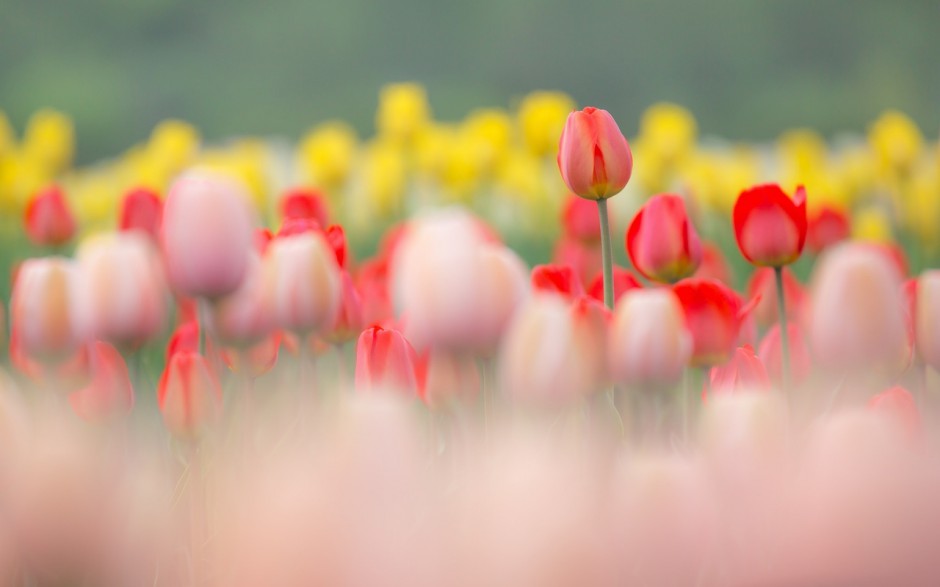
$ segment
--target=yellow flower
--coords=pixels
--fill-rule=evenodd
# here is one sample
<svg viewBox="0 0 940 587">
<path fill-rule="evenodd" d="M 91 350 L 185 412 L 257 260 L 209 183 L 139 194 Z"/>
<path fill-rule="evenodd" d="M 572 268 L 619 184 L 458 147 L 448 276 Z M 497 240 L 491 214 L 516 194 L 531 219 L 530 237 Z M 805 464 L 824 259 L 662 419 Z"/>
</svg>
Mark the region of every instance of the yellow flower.
<svg viewBox="0 0 940 587">
<path fill-rule="evenodd" d="M 889 216 L 882 208 L 875 206 L 868 206 L 857 211 L 853 216 L 852 223 L 852 235 L 855 239 L 879 243 L 890 242 L 893 240 L 892 222 Z"/>
<path fill-rule="evenodd" d="M 513 143 L 513 126 L 511 117 L 504 111 L 496 108 L 475 110 L 465 118 L 461 128 L 462 132 L 469 141 L 476 143 L 481 152 L 483 170 L 490 174 L 506 155 Z"/>
<path fill-rule="evenodd" d="M 11 155 L 0 159 L 0 211 L 6 215 L 19 216 L 24 211 L 27 204 L 34 193 L 45 185 L 51 182 L 53 178 L 39 161 L 25 156 L 21 152 L 14 151 Z"/>
<path fill-rule="evenodd" d="M 940 241 L 940 177 L 936 169 L 929 172 L 920 173 L 913 178 L 901 199 L 903 219 L 906 227 L 910 230 L 924 243 L 930 246 L 936 246 Z"/>
<path fill-rule="evenodd" d="M 785 172 L 799 181 L 798 177 L 818 173 L 827 163 L 827 148 L 824 138 L 813 129 L 800 128 L 787 131 L 780 136 L 777 141 L 777 148 L 785 168 Z"/>
<path fill-rule="evenodd" d="M 86 174 L 76 178 L 68 184 L 67 192 L 71 208 L 75 213 L 81 233 L 85 235 L 112 229 L 116 223 L 117 212 L 120 202 L 121 192 L 113 174 L 105 173 Z"/>
<path fill-rule="evenodd" d="M 384 86 L 380 92 L 378 109 L 376 115 L 376 127 L 379 134 L 386 138 L 406 143 L 410 142 L 419 131 L 427 125 L 430 120 L 430 109 L 425 88 L 419 84 L 411 83 L 400 83 Z"/>
<path fill-rule="evenodd" d="M 550 155 L 554 156 L 558 152 L 559 140 L 569 113 L 573 111 L 576 107 L 574 100 L 566 94 L 558 92 L 547 92 L 542 91 L 529 94 L 521 102 L 518 113 L 518 122 L 525 145 L 535 156 L 542 157 Z"/>
<path fill-rule="evenodd" d="M 150 165 L 162 168 L 169 178 L 179 173 L 195 159 L 200 147 L 200 138 L 198 130 L 186 122 L 170 119 L 160 123 L 153 129 L 146 148 L 147 156 L 151 159 Z"/>
<path fill-rule="evenodd" d="M 693 115 L 686 109 L 675 104 L 662 102 L 653 105 L 646 109 L 641 117 L 639 131 L 638 143 L 642 143 L 649 156 L 659 159 L 666 165 L 670 165 L 682 159 L 694 148 L 697 138 L 697 124 Z"/>
<path fill-rule="evenodd" d="M 350 172 L 356 152 L 358 139 L 352 127 L 341 121 L 330 121 L 319 125 L 311 130 L 301 139 L 298 150 L 300 165 L 308 181 L 315 185 L 331 190 L 345 183 Z"/>
<path fill-rule="evenodd" d="M 71 164 L 74 152 L 74 129 L 71 119 L 63 113 L 49 109 L 43 109 L 33 114 L 27 124 L 23 139 L 22 150 L 26 157 L 33 160 L 50 176 L 58 175 L 67 169 Z"/>
<path fill-rule="evenodd" d="M 921 132 L 912 120 L 902 113 L 894 110 L 889 110 L 881 114 L 869 128 L 868 139 L 882 166 L 887 172 L 904 173 L 909 170 L 920 155 L 923 145 L 923 138 Z"/>
<path fill-rule="evenodd" d="M 366 198 L 371 206 L 373 217 L 387 218 L 396 216 L 402 212 L 402 204 L 407 178 L 405 160 L 401 149 L 392 143 L 385 141 L 375 141 L 366 148 L 361 177 Z"/>
<path fill-rule="evenodd" d="M 269 167 L 267 145 L 259 140 L 244 139 L 227 148 L 207 151 L 198 159 L 198 165 L 229 176 L 241 182 L 247 189 L 253 205 L 260 214 L 266 216 L 271 212 L 268 197 L 270 189 L 268 174 Z"/>
<path fill-rule="evenodd" d="M 9 153 L 15 148 L 16 140 L 15 134 L 9 121 L 4 112 L 0 109 L 0 158 Z"/>
</svg>

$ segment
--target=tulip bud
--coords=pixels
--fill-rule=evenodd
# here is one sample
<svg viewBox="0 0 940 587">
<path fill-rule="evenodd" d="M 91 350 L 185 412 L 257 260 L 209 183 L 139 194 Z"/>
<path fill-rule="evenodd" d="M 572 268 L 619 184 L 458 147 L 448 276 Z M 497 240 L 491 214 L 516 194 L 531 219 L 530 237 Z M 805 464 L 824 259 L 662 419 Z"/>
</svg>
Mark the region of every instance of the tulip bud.
<svg viewBox="0 0 940 587">
<path fill-rule="evenodd" d="M 588 107 L 581 111 L 572 112 L 568 118 L 560 139 L 557 161 L 563 180 L 572 192 L 583 198 L 597 200 L 612 197 L 624 189 L 632 174 L 633 158 L 628 143 L 612 116 L 605 110 Z"/>
<path fill-rule="evenodd" d="M 146 342 L 162 331 L 166 320 L 167 291 L 159 258 L 148 237 L 141 233 L 123 232 L 92 239 L 81 246 L 76 255 L 81 274 L 80 289 L 83 317 L 92 336 L 121 346 L 135 347 Z"/>
<path fill-rule="evenodd" d="M 588 298 L 583 298 L 572 304 L 557 296 L 535 295 L 519 309 L 508 330 L 500 354 L 500 380 L 505 393 L 519 402 L 546 405 L 570 404 L 599 390 L 606 379 L 606 359 L 607 313 L 601 304 Z"/>
<path fill-rule="evenodd" d="M 220 416 L 222 405 L 222 395 L 220 383 L 204 357 L 192 351 L 182 350 L 172 354 L 162 375 L 158 389 L 158 404 L 162 414 L 164 423 L 171 433 L 181 438 L 192 439 L 198 438 Z"/>
<path fill-rule="evenodd" d="M 296 188 L 285 193 L 280 202 L 281 217 L 285 220 L 292 219 L 310 219 L 315 221 L 321 226 L 326 226 L 328 222 L 328 215 L 326 206 L 321 195 L 316 190 L 308 188 Z"/>
<path fill-rule="evenodd" d="M 16 333 L 19 347 L 28 357 L 45 361 L 57 361 L 73 355 L 83 341 L 81 334 L 78 300 L 79 275 L 77 267 L 72 261 L 59 257 L 29 259 L 22 264 L 14 283 L 11 302 L 11 328 Z"/>
<path fill-rule="evenodd" d="M 819 363 L 835 369 L 849 369 L 881 367 L 893 372 L 904 365 L 909 353 L 900 276 L 885 255 L 868 245 L 847 243 L 834 247 L 823 256 L 813 274 L 807 320 L 809 342 Z"/>
<path fill-rule="evenodd" d="M 225 178 L 205 173 L 190 173 L 177 180 L 170 189 L 164 206 L 161 237 L 169 281 L 176 291 L 190 297 L 217 298 L 236 291 L 244 277 L 252 244 L 253 222 L 248 196 L 240 185 Z"/>
<path fill-rule="evenodd" d="M 299 334 L 327 331 L 335 323 L 342 299 L 342 286 L 341 273 L 334 254 L 321 233 L 307 232 L 301 234 L 275 239 L 270 245 L 263 262 L 264 268 L 265 295 L 269 309 L 280 327 Z"/>
<path fill-rule="evenodd" d="M 38 245 L 51 246 L 59 246 L 65 244 L 74 236 L 76 228 L 75 219 L 65 199 L 65 195 L 59 186 L 54 185 L 37 192 L 29 202 L 25 212 L 25 226 L 27 234 L 32 242 Z"/>
<path fill-rule="evenodd" d="M 614 287 L 614 299 L 615 303 L 627 292 L 634 289 L 642 288 L 642 286 L 630 271 L 615 265 L 612 269 L 612 275 Z M 603 272 L 597 274 L 591 282 L 587 290 L 587 295 L 601 302 L 604 302 L 604 293 Z"/>
<path fill-rule="evenodd" d="M 715 280 L 703 280 L 691 278 L 678 283 L 672 288 L 683 307 L 688 327 L 692 334 L 693 340 L 691 364 L 695 366 L 718 365 L 730 359 L 737 345 L 743 314 L 743 304 L 741 298 L 732 290 Z"/>
<path fill-rule="evenodd" d="M 940 370 L 940 270 L 930 270 L 922 273 L 916 282 L 916 295 L 913 320 L 917 351 L 926 363 L 935 369 Z"/>
<path fill-rule="evenodd" d="M 697 233 L 687 215 L 683 198 L 674 194 L 660 194 L 652 197 L 637 213 L 630 224 L 626 237 L 626 249 L 634 266 L 645 278 L 664 283 L 672 283 L 693 274 L 701 263 L 702 257 L 702 246 Z"/>
<path fill-rule="evenodd" d="M 583 287 L 573 268 L 569 266 L 559 265 L 540 265 L 533 268 L 531 274 L 531 285 L 533 290 L 550 293 L 556 293 L 571 299 L 579 297 L 584 294 Z"/>
<path fill-rule="evenodd" d="M 418 392 L 416 369 L 417 356 L 411 344 L 397 330 L 387 330 L 377 325 L 362 332 L 357 343 L 355 378 L 356 388 L 362 391 L 371 391 L 381 389 L 388 389 L 410 396 L 415 396 Z"/>
<path fill-rule="evenodd" d="M 667 387 L 677 383 L 688 363 L 692 350 L 692 337 L 686 326 L 681 304 L 673 292 L 667 289 L 634 289 L 626 293 L 615 308 L 608 346 L 608 362 L 611 374 L 615 381 L 639 388 L 652 388 Z"/>
<path fill-rule="evenodd" d="M 729 362 L 723 365 L 712 367 L 709 373 L 709 383 L 707 387 L 707 395 L 722 394 L 734 394 L 743 392 L 768 391 L 771 386 L 770 380 L 764 365 L 750 346 L 742 346 L 737 349 Z"/>
<path fill-rule="evenodd" d="M 129 414 L 134 404 L 134 392 L 127 367 L 123 357 L 113 346 L 101 341 L 96 341 L 92 346 L 89 360 L 92 377 L 91 384 L 69 395 L 69 402 L 76 413 L 83 419 L 93 422 L 105 421 Z"/>
<path fill-rule="evenodd" d="M 806 193 L 802 186 L 798 187 L 792 200 L 777 184 L 766 184 L 753 187 L 741 192 L 734 207 L 733 218 L 736 239 L 743 256 L 753 264 L 760 266 L 779 267 L 792 263 L 798 259 L 801 254 L 806 238 L 807 229 L 806 210 Z"/>
<path fill-rule="evenodd" d="M 123 231 L 140 230 L 152 238 L 155 242 L 159 240 L 159 231 L 162 223 L 163 203 L 155 191 L 144 187 L 140 187 L 127 192 L 122 201 L 119 217 L 119 229 Z"/>
</svg>

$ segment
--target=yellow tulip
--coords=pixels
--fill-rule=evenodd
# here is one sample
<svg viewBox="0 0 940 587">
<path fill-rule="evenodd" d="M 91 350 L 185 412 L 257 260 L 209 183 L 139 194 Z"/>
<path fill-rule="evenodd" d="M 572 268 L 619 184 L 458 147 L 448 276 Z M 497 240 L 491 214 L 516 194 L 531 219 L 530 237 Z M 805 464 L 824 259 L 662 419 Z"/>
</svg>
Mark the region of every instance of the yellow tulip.
<svg viewBox="0 0 940 587">
<path fill-rule="evenodd" d="M 518 122 L 525 145 L 537 157 L 553 156 L 557 153 L 560 137 L 565 125 L 568 114 L 576 108 L 574 100 L 566 94 L 558 92 L 547 92 L 542 91 L 529 94 L 522 100 L 518 112 Z"/>
<path fill-rule="evenodd" d="M 0 158 L 11 152 L 15 148 L 16 140 L 15 134 L 11 125 L 7 117 L 4 112 L 0 109 Z"/>
<path fill-rule="evenodd" d="M 12 215 L 17 217 L 22 214 L 29 200 L 36 191 L 54 179 L 47 170 L 39 161 L 25 156 L 20 152 L 13 151 L 13 155 L 0 159 L 0 210 L 5 214 Z"/>
<path fill-rule="evenodd" d="M 693 115 L 686 109 L 675 104 L 662 102 L 648 107 L 641 116 L 638 140 L 651 156 L 659 159 L 666 165 L 671 165 L 685 157 L 694 148 L 697 138 L 697 124 Z"/>
<path fill-rule="evenodd" d="M 168 176 L 172 177 L 179 173 L 195 159 L 200 147 L 200 136 L 198 130 L 186 122 L 170 119 L 159 123 L 153 130 L 147 145 L 147 154 L 151 159 L 151 165 L 163 168 Z"/>
<path fill-rule="evenodd" d="M 860 240 L 880 243 L 891 242 L 893 238 L 892 222 L 889 216 L 882 208 L 875 206 L 868 206 L 857 211 L 853 216 L 851 225 L 853 238 Z"/>
<path fill-rule="evenodd" d="M 82 176 L 69 183 L 68 190 L 70 206 L 76 215 L 81 234 L 86 235 L 93 234 L 111 229 L 115 226 L 117 213 L 119 207 L 121 192 L 113 174 L 103 173 L 96 173 Z"/>
<path fill-rule="evenodd" d="M 512 120 L 508 113 L 502 110 L 493 108 L 476 110 L 468 115 L 463 122 L 461 130 L 466 139 L 476 143 L 481 152 L 482 162 L 485 172 L 490 173 L 495 169 L 506 155 L 514 141 L 514 132 Z"/>
<path fill-rule="evenodd" d="M 298 155 L 301 168 L 310 183 L 332 190 L 345 183 L 349 175 L 356 154 L 358 139 L 353 128 L 343 121 L 328 121 L 310 130 L 301 140 L 298 149 Z"/>
<path fill-rule="evenodd" d="M 924 243 L 930 246 L 935 246 L 940 243 L 940 178 L 936 169 L 931 172 L 921 173 L 914 177 L 901 199 L 902 213 L 905 226 L 911 231 Z"/>
<path fill-rule="evenodd" d="M 777 150 L 787 173 L 797 179 L 801 176 L 818 173 L 827 164 L 827 146 L 825 141 L 819 133 L 811 129 L 799 128 L 787 131 L 780 136 L 777 141 Z"/>
<path fill-rule="evenodd" d="M 385 86 L 380 90 L 378 109 L 376 115 L 376 127 L 379 135 L 392 140 L 408 143 L 414 138 L 417 133 L 429 123 L 431 116 L 426 91 L 423 86 L 413 83 L 399 83 Z"/>
<path fill-rule="evenodd" d="M 71 164 L 74 152 L 74 128 L 71 119 L 63 113 L 49 109 L 43 109 L 33 114 L 27 124 L 23 139 L 22 150 L 26 157 L 35 161 L 50 176 L 57 175 L 68 169 Z"/>
<path fill-rule="evenodd" d="M 903 113 L 893 110 L 889 110 L 881 114 L 869 128 L 868 139 L 882 166 L 886 171 L 902 174 L 908 172 L 922 152 L 923 145 L 923 138 L 921 132 L 913 121 Z"/>
<path fill-rule="evenodd" d="M 372 211 L 372 216 L 386 219 L 400 215 L 403 211 L 403 200 L 407 177 L 407 173 L 404 155 L 399 147 L 387 141 L 375 141 L 367 147 L 362 168 L 363 189 Z"/>
</svg>

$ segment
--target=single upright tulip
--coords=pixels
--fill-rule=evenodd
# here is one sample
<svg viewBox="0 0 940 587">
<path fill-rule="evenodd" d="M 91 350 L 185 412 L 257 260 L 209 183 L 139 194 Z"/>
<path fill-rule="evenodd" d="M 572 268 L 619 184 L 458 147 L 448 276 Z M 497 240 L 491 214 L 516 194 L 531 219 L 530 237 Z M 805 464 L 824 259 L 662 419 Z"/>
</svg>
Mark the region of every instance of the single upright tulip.
<svg viewBox="0 0 940 587">
<path fill-rule="evenodd" d="M 709 383 L 707 387 L 707 395 L 768 391 L 771 386 L 770 379 L 763 363 L 750 346 L 738 347 L 730 361 L 723 365 L 712 367 L 709 373 Z"/>
<path fill-rule="evenodd" d="M 163 203 L 156 191 L 145 187 L 139 187 L 131 190 L 126 193 L 122 201 L 119 216 L 119 229 L 123 231 L 140 230 L 157 242 L 159 238 L 159 231 L 162 223 Z"/>
<path fill-rule="evenodd" d="M 326 226 L 328 222 L 328 213 L 322 195 L 312 188 L 296 188 L 284 193 L 280 203 L 280 208 L 282 219 L 311 219 L 315 221 L 321 226 Z"/>
<path fill-rule="evenodd" d="M 63 190 L 58 185 L 52 185 L 36 193 L 28 203 L 25 213 L 25 226 L 27 234 L 32 242 L 38 245 L 51 246 L 60 246 L 72 239 L 76 230 L 76 221 L 66 201 Z"/>
<path fill-rule="evenodd" d="M 741 324 L 746 310 L 740 296 L 719 281 L 690 278 L 679 282 L 672 288 L 682 305 L 693 340 L 693 348 L 691 364 L 695 366 L 712 366 L 721 364 L 730 359 L 737 345 Z"/>
<path fill-rule="evenodd" d="M 14 282 L 10 308 L 11 314 L 11 328 L 16 335 L 19 347 L 28 357 L 36 360 L 56 362 L 72 356 L 83 342 L 83 331 L 80 320 L 80 309 L 78 303 L 79 272 L 74 262 L 60 257 L 29 259 L 21 266 Z"/>
<path fill-rule="evenodd" d="M 166 322 L 168 294 L 160 261 L 152 243 L 143 233 L 123 232 L 94 238 L 80 246 L 76 256 L 81 273 L 80 290 L 83 316 L 92 336 L 125 347 L 134 348 L 160 333 Z"/>
<path fill-rule="evenodd" d="M 610 372 L 615 381 L 640 388 L 656 388 L 672 386 L 678 382 L 691 357 L 693 340 L 691 332 L 687 329 L 680 301 L 671 290 L 662 288 L 650 289 L 635 289 L 628 291 L 617 304 L 609 334 L 608 361 Z"/>
<path fill-rule="evenodd" d="M 531 274 L 531 284 L 533 290 L 552 293 L 557 293 L 572 299 L 579 297 L 584 293 L 583 287 L 579 278 L 572 267 L 563 265 L 540 265 L 533 268 Z"/>
<path fill-rule="evenodd" d="M 175 182 L 171 187 L 164 206 L 161 237 L 168 278 L 171 285 L 177 292 L 190 297 L 218 298 L 233 292 L 238 288 L 244 278 L 252 245 L 254 221 L 249 206 L 249 197 L 240 185 L 225 178 L 202 172 L 186 174 Z"/>
<path fill-rule="evenodd" d="M 408 396 L 416 396 L 418 392 L 418 382 L 416 370 L 417 356 L 414 349 L 401 333 L 395 330 L 388 330 L 378 326 L 374 326 L 361 333 L 358 340 L 356 354 L 355 383 L 356 388 L 362 391 L 370 391 L 382 389 L 398 392 Z"/>
<path fill-rule="evenodd" d="M 926 363 L 935 369 L 940 370 L 940 270 L 930 270 L 922 273 L 916 281 L 916 291 L 913 321 L 917 352 Z"/>
<path fill-rule="evenodd" d="M 614 266 L 612 272 L 614 291 L 614 298 L 615 304 L 627 291 L 643 287 L 636 278 L 630 271 L 618 266 Z M 603 282 L 603 275 L 599 272 L 590 283 L 587 289 L 587 295 L 602 302 L 604 301 Z"/>
<path fill-rule="evenodd" d="M 222 405 L 222 396 L 221 387 L 207 360 L 201 354 L 188 350 L 181 350 L 171 355 L 161 377 L 158 388 L 158 403 L 164 423 L 171 433 L 178 437 L 191 440 L 197 439 L 220 416 Z"/>
<path fill-rule="evenodd" d="M 69 395 L 69 402 L 76 413 L 83 419 L 94 422 L 105 421 L 128 414 L 134 406 L 134 391 L 126 363 L 117 349 L 103 341 L 97 341 L 92 344 L 89 360 L 92 380 L 89 385 Z"/>
<path fill-rule="evenodd" d="M 572 192 L 581 197 L 592 200 L 606 199 L 622 191 L 628 182 L 632 173 L 633 159 L 628 143 L 612 116 L 605 110 L 589 107 L 581 111 L 572 112 L 568 118 L 560 139 L 557 161 L 563 180 Z"/>
<path fill-rule="evenodd" d="M 891 373 L 904 366 L 909 356 L 908 340 L 900 275 L 885 255 L 869 245 L 854 243 L 844 243 L 831 248 L 821 259 L 814 272 L 810 290 L 810 307 L 806 320 L 811 348 L 818 363 L 837 370 L 880 367 Z"/>
<path fill-rule="evenodd" d="M 306 232 L 295 235 L 276 238 L 270 245 L 263 261 L 264 269 L 265 295 L 268 307 L 280 328 L 299 334 L 327 331 L 335 323 L 342 299 L 341 273 L 334 254 L 321 233 Z"/>
<path fill-rule="evenodd" d="M 739 195 L 734 207 L 733 218 L 736 239 L 743 256 L 751 263 L 759 266 L 780 267 L 794 262 L 800 257 L 805 243 L 807 231 L 806 202 L 806 193 L 802 186 L 798 187 L 792 199 L 776 184 L 763 184 L 745 190 Z"/>
<path fill-rule="evenodd" d="M 695 229 L 687 215 L 683 198 L 674 194 L 661 194 L 652 197 L 637 213 L 630 224 L 626 237 L 626 248 L 633 265 L 644 277 L 662 283 L 673 283 L 694 273 L 702 261 L 702 245 Z"/>
</svg>

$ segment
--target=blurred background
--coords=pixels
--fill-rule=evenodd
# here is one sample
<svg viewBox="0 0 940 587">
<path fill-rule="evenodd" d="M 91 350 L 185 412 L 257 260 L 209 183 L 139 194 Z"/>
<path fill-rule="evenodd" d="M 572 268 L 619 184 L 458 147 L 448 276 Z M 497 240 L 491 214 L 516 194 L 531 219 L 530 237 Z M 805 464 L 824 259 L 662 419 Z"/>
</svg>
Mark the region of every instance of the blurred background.
<svg viewBox="0 0 940 587">
<path fill-rule="evenodd" d="M 576 0 L 486 0 L 446 3 L 423 0 L 374 1 L 244 0 L 92 0 L 4 0 L 0 7 L 0 107 L 20 130 L 31 112 L 48 105 L 75 117 L 79 164 L 111 155 L 144 138 L 159 120 L 172 116 L 194 122 L 209 140 L 239 134 L 280 135 L 294 140 L 315 124 L 329 118 L 346 118 L 362 133 L 371 134 L 379 87 L 394 80 L 425 83 L 437 118 L 456 118 L 479 106 L 511 106 L 525 93 L 542 88 L 566 91 L 582 104 L 595 104 L 609 109 L 632 136 L 641 110 L 659 100 L 683 103 L 698 117 L 702 132 L 737 139 L 767 139 L 792 126 L 811 126 L 830 136 L 842 131 L 860 131 L 887 106 L 907 112 L 930 138 L 940 127 L 940 75 L 935 60 L 940 51 L 940 5 L 934 0 L 883 1 L 747 0 L 602 0 L 586 4 Z"/>
</svg>

